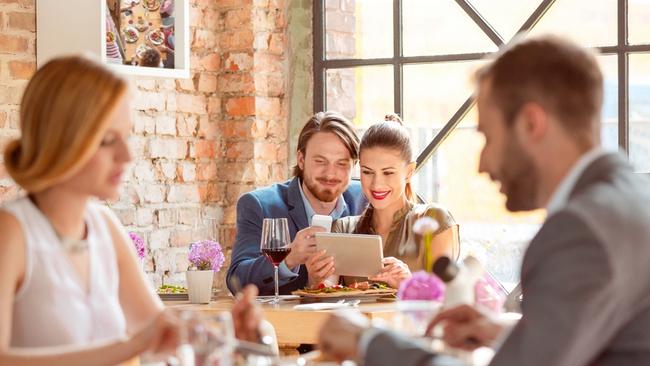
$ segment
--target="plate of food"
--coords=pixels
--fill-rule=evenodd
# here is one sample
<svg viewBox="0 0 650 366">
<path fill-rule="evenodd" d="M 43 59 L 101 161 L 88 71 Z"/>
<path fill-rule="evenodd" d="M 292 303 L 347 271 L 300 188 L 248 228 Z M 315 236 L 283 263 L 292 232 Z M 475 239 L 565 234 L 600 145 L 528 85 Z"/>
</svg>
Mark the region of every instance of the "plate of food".
<svg viewBox="0 0 650 366">
<path fill-rule="evenodd" d="M 123 29 L 124 38 L 127 43 L 134 43 L 137 41 L 139 37 L 138 32 L 136 28 L 132 26 L 128 26 Z"/>
<path fill-rule="evenodd" d="M 292 292 L 292 294 L 301 296 L 303 298 L 319 300 L 327 300 L 347 298 L 377 298 L 385 296 L 394 296 L 397 290 L 380 283 L 359 282 L 348 286 L 337 285 L 331 286 L 326 286 L 323 284 L 314 289 L 303 289 Z"/>
<path fill-rule="evenodd" d="M 164 42 L 165 38 L 165 37 L 162 31 L 158 30 L 151 30 L 147 35 L 148 40 L 149 40 L 152 44 L 157 46 L 162 44 Z"/>
<path fill-rule="evenodd" d="M 160 6 L 160 0 L 143 0 L 143 7 L 149 11 L 153 11 L 157 10 Z"/>
<path fill-rule="evenodd" d="M 157 289 L 158 296 L 164 301 L 188 301 L 189 299 L 188 293 L 186 288 L 182 286 L 164 284 Z M 219 289 L 213 289 L 212 298 L 216 297 L 220 291 Z"/>
<path fill-rule="evenodd" d="M 157 292 L 159 296 L 163 300 L 188 300 L 188 295 L 187 290 L 185 287 L 173 285 L 166 285 L 164 284 L 158 288 Z"/>
</svg>

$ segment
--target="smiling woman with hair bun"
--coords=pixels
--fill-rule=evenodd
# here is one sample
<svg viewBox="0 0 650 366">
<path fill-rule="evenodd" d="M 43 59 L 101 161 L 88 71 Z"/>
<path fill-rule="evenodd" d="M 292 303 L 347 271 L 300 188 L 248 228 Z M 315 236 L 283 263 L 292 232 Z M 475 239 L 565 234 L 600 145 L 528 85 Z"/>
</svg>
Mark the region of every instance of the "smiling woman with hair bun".
<svg viewBox="0 0 650 366">
<path fill-rule="evenodd" d="M 419 239 L 413 231 L 413 225 L 420 218 L 427 216 L 438 222 L 438 229 L 433 234 L 430 257 L 434 259 L 443 255 L 457 258 L 459 250 L 458 226 L 449 211 L 437 204 L 418 204 L 410 183 L 416 165 L 413 154 L 409 133 L 399 116 L 395 114 L 387 114 L 384 120 L 370 126 L 361 139 L 359 153 L 362 191 L 369 203 L 366 209 L 361 215 L 342 218 L 335 222 L 333 232 L 381 235 L 383 244 L 385 270 L 369 280 L 385 282 L 392 287 L 397 288 L 401 282 L 411 276 L 411 271 L 424 269 L 425 257 L 424 249 Z M 344 278 L 346 284 L 360 279 Z"/>
</svg>

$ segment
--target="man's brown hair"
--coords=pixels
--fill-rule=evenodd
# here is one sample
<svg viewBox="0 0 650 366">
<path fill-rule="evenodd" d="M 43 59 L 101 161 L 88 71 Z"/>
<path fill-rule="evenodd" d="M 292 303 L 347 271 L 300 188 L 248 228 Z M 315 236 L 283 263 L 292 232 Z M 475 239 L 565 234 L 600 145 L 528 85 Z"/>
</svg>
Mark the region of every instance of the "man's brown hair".
<svg viewBox="0 0 650 366">
<path fill-rule="evenodd" d="M 600 130 L 600 117 L 603 100 L 603 76 L 593 53 L 569 41 L 553 36 L 542 36 L 523 40 L 514 43 L 500 52 L 496 59 L 478 71 L 477 76 L 479 83 L 490 81 L 492 98 L 503 114 L 507 124 L 511 126 L 522 106 L 528 102 L 536 102 L 557 118 L 567 132 L 573 136 L 580 145 L 590 145 L 592 141 L 598 141 Z"/>
<path fill-rule="evenodd" d="M 359 138 L 352 123 L 340 113 L 331 111 L 319 112 L 312 116 L 302 129 L 298 138 L 297 151 L 305 155 L 307 144 L 313 135 L 319 132 L 328 132 L 337 135 L 346 147 L 351 157 L 355 162 L 358 160 L 359 148 Z M 303 172 L 297 164 L 293 167 L 293 175 L 302 179 Z"/>
</svg>

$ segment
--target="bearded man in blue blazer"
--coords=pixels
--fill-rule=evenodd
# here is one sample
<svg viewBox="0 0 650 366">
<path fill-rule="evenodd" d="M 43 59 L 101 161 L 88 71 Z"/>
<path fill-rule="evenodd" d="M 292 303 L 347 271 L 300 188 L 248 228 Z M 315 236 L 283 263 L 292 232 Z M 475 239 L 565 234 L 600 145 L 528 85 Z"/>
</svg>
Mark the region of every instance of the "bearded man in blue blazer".
<svg viewBox="0 0 650 366">
<path fill-rule="evenodd" d="M 297 163 L 293 171 L 293 179 L 247 193 L 240 197 L 237 204 L 237 234 L 227 278 L 229 289 L 234 293 L 240 285 L 253 284 L 257 286 L 261 295 L 270 295 L 274 293 L 274 268 L 260 251 L 263 218 L 287 218 L 291 239 L 291 252 L 279 266 L 279 282 L 281 295 L 318 283 L 333 273 L 333 259 L 316 252 L 314 234 L 325 230 L 319 227 L 310 227 L 313 214 L 328 215 L 334 220 L 346 216 L 359 214 L 365 206 L 359 183 L 350 181 L 352 170 L 358 159 L 359 138 L 351 122 L 338 112 L 319 112 L 310 118 L 299 135 L 297 150 Z"/>
</svg>

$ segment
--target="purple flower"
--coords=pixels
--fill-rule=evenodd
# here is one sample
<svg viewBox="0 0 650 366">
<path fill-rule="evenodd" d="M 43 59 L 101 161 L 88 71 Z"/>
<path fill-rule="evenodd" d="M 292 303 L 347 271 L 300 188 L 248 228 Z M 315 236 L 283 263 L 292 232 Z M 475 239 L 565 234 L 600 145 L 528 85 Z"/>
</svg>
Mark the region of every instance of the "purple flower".
<svg viewBox="0 0 650 366">
<path fill-rule="evenodd" d="M 218 272 L 225 262 L 225 257 L 219 243 L 211 240 L 207 240 L 191 243 L 188 258 L 192 266 L 199 270 L 209 270 L 211 269 Z"/>
<path fill-rule="evenodd" d="M 146 254 L 146 250 L 144 240 L 137 234 L 133 232 L 129 232 L 129 235 L 136 249 L 138 257 L 143 260 Z"/>
<path fill-rule="evenodd" d="M 400 286 L 398 292 L 398 297 L 402 300 L 427 300 L 442 301 L 444 297 L 445 287 L 444 283 L 436 276 L 423 271 L 414 272 L 411 278 L 403 281 Z"/>
</svg>

